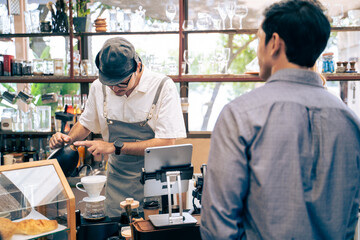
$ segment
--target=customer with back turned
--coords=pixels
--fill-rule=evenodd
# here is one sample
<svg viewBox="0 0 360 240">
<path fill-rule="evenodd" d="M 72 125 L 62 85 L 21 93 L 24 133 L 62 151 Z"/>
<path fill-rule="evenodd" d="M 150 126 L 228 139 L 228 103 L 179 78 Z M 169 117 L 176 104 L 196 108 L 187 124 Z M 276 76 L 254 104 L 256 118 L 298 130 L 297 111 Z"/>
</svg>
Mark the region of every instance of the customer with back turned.
<svg viewBox="0 0 360 240">
<path fill-rule="evenodd" d="M 265 85 L 239 97 L 224 107 L 213 130 L 210 151 L 202 201 L 201 232 L 203 239 L 353 239 L 359 206 L 360 170 L 360 123 L 358 117 L 340 100 L 324 89 L 319 74 L 309 70 L 325 48 L 330 34 L 330 25 L 321 8 L 320 3 L 314 0 L 288 0 L 273 4 L 264 11 L 264 19 L 258 32 L 259 44 L 257 53 L 260 67 L 260 77 L 266 81 Z"/>
<path fill-rule="evenodd" d="M 106 198 L 105 202 L 106 214 L 111 217 L 121 216 L 120 202 L 130 197 L 142 202 L 144 195 L 144 189 L 140 182 L 141 171 L 144 166 L 144 150 L 148 147 L 171 145 L 175 143 L 175 139 L 186 137 L 185 127 L 180 104 L 179 94 L 173 81 L 165 75 L 153 72 L 144 66 L 133 45 L 124 38 L 116 37 L 106 41 L 96 57 L 95 63 L 99 70 L 99 79 L 94 81 L 91 85 L 89 96 L 85 109 L 79 120 L 72 128 L 68 135 L 57 133 L 53 135 L 49 142 L 51 148 L 61 147 L 65 143 L 73 143 L 77 146 L 86 146 L 93 155 L 110 154 L 107 167 Z M 79 141 L 88 136 L 90 132 L 101 133 L 104 141 Z"/>
</svg>

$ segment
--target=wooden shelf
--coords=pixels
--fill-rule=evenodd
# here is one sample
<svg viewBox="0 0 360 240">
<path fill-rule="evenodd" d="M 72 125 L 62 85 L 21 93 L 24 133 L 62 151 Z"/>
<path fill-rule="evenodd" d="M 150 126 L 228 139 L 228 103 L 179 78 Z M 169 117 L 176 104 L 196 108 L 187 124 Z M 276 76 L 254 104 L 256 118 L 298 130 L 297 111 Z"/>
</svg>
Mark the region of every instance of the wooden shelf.
<svg viewBox="0 0 360 240">
<path fill-rule="evenodd" d="M 258 30 L 259 29 L 226 29 L 224 30 L 199 30 L 183 31 L 183 33 L 191 34 L 194 33 L 213 33 L 232 34 L 256 34 Z M 331 30 L 333 32 L 345 32 L 360 31 L 360 26 L 353 26 L 351 27 L 332 27 Z"/>
<path fill-rule="evenodd" d="M 71 34 L 67 33 L 18 33 L 14 34 L 0 34 L 0 38 L 8 39 L 22 37 L 47 37 L 62 36 L 67 37 Z"/>
<path fill-rule="evenodd" d="M 169 77 L 173 79 L 174 82 L 220 82 L 218 81 L 227 82 L 264 82 L 258 75 L 246 74 L 213 74 L 211 75 L 169 75 Z M 66 76 L 0 76 L 0 83 L 91 83 L 99 77 L 96 76 L 76 76 L 73 78 Z M 335 73 L 331 74 L 322 74 L 326 77 L 327 81 L 360 81 L 360 73 Z"/>
<path fill-rule="evenodd" d="M 328 74 L 323 74 L 327 80 L 328 81 L 360 81 L 360 73 L 332 73 Z"/>
<path fill-rule="evenodd" d="M 146 35 L 169 34 L 179 34 L 179 31 L 140 31 L 136 32 L 94 32 L 74 33 L 74 36 L 91 36 L 112 35 Z M 67 37 L 71 35 L 68 33 L 54 33 L 27 33 L 5 34 L 0 34 L 0 41 L 7 41 L 12 38 L 23 37 L 47 37 L 60 36 Z M 205 33 L 210 33 L 233 34 L 256 34 L 259 29 L 226 29 L 224 30 L 201 30 L 181 31 L 184 33 L 194 33 L 198 34 Z M 332 27 L 331 30 L 333 32 L 345 32 L 360 31 L 360 26 L 351 26 L 349 27 Z"/>
<path fill-rule="evenodd" d="M 0 83 L 90 83 L 97 79 L 97 76 L 76 76 L 73 78 L 68 77 L 70 76 L 0 76 Z"/>
<path fill-rule="evenodd" d="M 78 33 L 74 33 L 74 36 L 95 36 L 112 35 L 149 35 L 174 34 L 179 34 L 179 31 L 163 31 L 159 32 L 155 31 L 144 31 L 140 32 L 90 32 Z"/>
<path fill-rule="evenodd" d="M 220 82 L 218 81 L 227 82 L 263 82 L 263 81 L 258 75 L 242 74 L 236 74 L 238 75 L 233 74 L 229 74 L 225 75 L 221 74 L 213 74 L 211 75 L 184 75 L 180 76 L 176 75 L 174 76 L 170 75 L 169 77 L 173 79 L 175 83 L 176 82 Z"/>
<path fill-rule="evenodd" d="M 356 31 L 360 31 L 360 26 L 352 26 L 348 27 L 332 27 L 331 30 L 333 32 L 343 32 Z"/>
<path fill-rule="evenodd" d="M 107 35 L 145 35 L 166 34 L 179 34 L 179 31 L 163 31 L 157 32 L 159 31 L 144 31 L 140 32 L 90 32 L 78 33 L 74 33 L 75 36 L 88 36 Z M 201 30 L 181 31 L 184 33 L 214 33 L 233 34 L 256 34 L 258 30 L 259 29 L 227 29 L 225 30 Z"/>
<path fill-rule="evenodd" d="M 183 33 L 213 33 L 230 34 L 256 34 L 258 30 L 259 29 L 226 29 L 224 30 L 199 30 L 183 31 Z"/>
<path fill-rule="evenodd" d="M 20 135 L 24 135 L 41 136 L 45 136 L 54 134 L 56 132 L 20 132 L 4 131 L 0 131 L 0 135 L 16 135 L 16 136 Z"/>
<path fill-rule="evenodd" d="M 159 32 L 155 31 L 144 31 L 140 32 L 98 32 L 100 33 L 94 32 L 76 33 L 73 35 L 78 36 L 86 36 L 107 35 L 144 35 L 165 34 L 179 34 L 179 31 L 163 31 Z M 259 29 L 227 29 L 223 30 L 196 30 L 186 31 L 184 30 L 181 32 L 189 34 L 195 33 L 198 34 L 210 33 L 231 34 L 256 34 L 258 30 Z M 360 31 L 360 25 L 359 27 L 355 26 L 351 27 L 333 27 L 332 26 L 331 31 L 335 32 Z"/>
<path fill-rule="evenodd" d="M 212 75 L 196 75 L 168 76 L 171 77 L 174 81 L 175 82 L 220 82 L 218 81 L 227 82 L 265 82 L 257 75 L 246 74 L 230 75 L 214 74 Z M 360 81 L 360 73 L 335 73 L 331 74 L 323 74 L 327 80 L 328 81 Z"/>
</svg>

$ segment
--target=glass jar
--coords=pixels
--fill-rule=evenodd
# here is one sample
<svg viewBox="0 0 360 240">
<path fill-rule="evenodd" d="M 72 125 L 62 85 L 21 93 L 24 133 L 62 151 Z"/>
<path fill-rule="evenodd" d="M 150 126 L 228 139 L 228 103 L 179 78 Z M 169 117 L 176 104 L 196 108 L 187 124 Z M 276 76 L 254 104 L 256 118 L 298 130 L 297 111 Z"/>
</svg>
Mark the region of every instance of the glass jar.
<svg viewBox="0 0 360 240">
<path fill-rule="evenodd" d="M 32 75 L 33 70 L 32 69 L 32 62 L 30 61 L 24 61 L 23 63 L 23 67 L 22 74 L 24 75 L 28 75 L 26 76 Z"/>
<path fill-rule="evenodd" d="M 91 75 L 91 66 L 89 62 L 89 60 L 85 59 L 84 58 L 81 62 L 81 76 L 87 76 Z"/>
<path fill-rule="evenodd" d="M 325 53 L 322 55 L 323 61 L 323 65 L 322 72 L 325 73 L 332 73 L 336 70 L 335 69 L 333 58 L 333 55 L 335 54 L 331 53 Z"/>
<path fill-rule="evenodd" d="M 59 76 L 63 76 L 64 74 L 64 66 L 63 59 L 59 58 L 55 58 L 57 59 L 54 59 L 54 75 Z"/>
<path fill-rule="evenodd" d="M 44 73 L 44 61 L 41 59 L 34 59 L 33 62 L 33 74 L 36 75 L 43 75 Z"/>
<path fill-rule="evenodd" d="M 51 32 L 51 28 L 50 21 L 41 21 L 40 26 L 40 31 L 43 32 Z"/>
<path fill-rule="evenodd" d="M 22 74 L 23 61 L 21 60 L 16 60 L 16 58 L 12 64 L 12 75 L 15 76 L 21 76 Z"/>
<path fill-rule="evenodd" d="M 44 62 L 44 75 L 54 75 L 54 60 L 52 59 L 45 59 Z"/>
<path fill-rule="evenodd" d="M 76 65 L 74 61 L 74 68 L 73 67 L 74 72 L 74 76 L 80 76 L 80 68 L 78 64 L 77 63 Z"/>
</svg>

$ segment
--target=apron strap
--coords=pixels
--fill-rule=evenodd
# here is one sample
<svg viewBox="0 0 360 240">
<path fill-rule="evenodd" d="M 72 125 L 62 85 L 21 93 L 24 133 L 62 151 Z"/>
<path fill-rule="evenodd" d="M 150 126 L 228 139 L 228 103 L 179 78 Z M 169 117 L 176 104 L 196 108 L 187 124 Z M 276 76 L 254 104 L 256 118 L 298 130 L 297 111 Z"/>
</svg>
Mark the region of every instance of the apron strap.
<svg viewBox="0 0 360 240">
<path fill-rule="evenodd" d="M 164 84 L 167 81 L 165 80 L 171 79 L 167 76 L 164 78 L 163 78 L 158 88 L 152 104 L 152 105 L 148 114 L 145 121 L 141 123 L 141 126 L 144 126 L 153 116 L 154 111 L 159 98 L 161 92 Z"/>
<path fill-rule="evenodd" d="M 109 124 L 109 121 L 107 117 L 108 115 L 107 108 L 106 93 L 106 87 L 103 83 L 102 87 L 103 97 L 103 116 Z"/>
</svg>

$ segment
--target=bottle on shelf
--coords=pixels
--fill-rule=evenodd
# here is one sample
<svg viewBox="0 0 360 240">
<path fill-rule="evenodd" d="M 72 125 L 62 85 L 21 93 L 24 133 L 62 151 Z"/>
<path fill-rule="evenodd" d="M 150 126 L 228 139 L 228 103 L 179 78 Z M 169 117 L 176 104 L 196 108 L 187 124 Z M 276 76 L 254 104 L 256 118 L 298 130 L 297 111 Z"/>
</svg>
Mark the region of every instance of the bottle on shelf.
<svg viewBox="0 0 360 240">
<path fill-rule="evenodd" d="M 18 152 L 17 143 L 15 136 L 16 135 L 11 135 L 11 152 L 14 153 Z"/>
<path fill-rule="evenodd" d="M 73 105 L 72 104 L 72 96 L 70 94 L 66 94 L 65 96 L 64 94 L 64 102 L 65 108 L 67 113 L 75 114 Z"/>
<path fill-rule="evenodd" d="M 5 135 L 3 135 L 3 142 L 1 150 L 1 165 L 5 164 L 4 163 L 3 158 L 3 156 L 9 153 L 9 148 L 7 142 L 7 136 Z"/>
<path fill-rule="evenodd" d="M 57 104 L 58 102 L 55 112 L 64 112 L 63 96 L 59 94 L 57 97 L 58 97 Z"/>
<path fill-rule="evenodd" d="M 78 118 L 81 114 L 82 113 L 81 108 L 81 99 L 80 95 L 74 95 L 73 99 L 74 103 L 74 115 L 75 113 L 74 122 L 76 123 L 78 119 Z"/>
<path fill-rule="evenodd" d="M 29 146 L 28 156 L 29 158 L 29 162 L 36 161 L 38 160 L 38 154 L 35 148 L 34 149 L 34 144 L 33 139 L 30 135 L 28 138 Z"/>
<path fill-rule="evenodd" d="M 56 112 L 64 112 L 63 96 L 59 94 L 58 95 L 58 102 L 57 107 L 55 111 Z M 60 119 L 56 119 L 55 117 L 55 132 L 61 132 L 61 125 L 62 123 Z"/>
<path fill-rule="evenodd" d="M 45 150 L 46 159 L 48 159 L 49 155 L 50 157 L 51 151 L 51 147 L 50 149 L 49 143 L 51 136 L 47 136 Z"/>
<path fill-rule="evenodd" d="M 66 94 L 65 96 L 64 94 L 64 100 L 65 110 L 66 112 L 71 114 L 75 114 L 75 113 L 72 103 L 72 96 L 70 94 Z M 69 132 L 74 123 L 73 121 L 71 122 L 67 122 L 65 126 L 64 132 L 67 133 Z"/>
<path fill-rule="evenodd" d="M 24 161 L 23 154 L 21 150 L 21 137 L 18 136 L 20 135 L 11 135 L 11 147 L 10 152 L 13 156 L 15 160 L 16 163 L 20 163 Z M 20 138 L 19 142 L 18 139 L 18 138 Z"/>
<path fill-rule="evenodd" d="M 82 94 L 82 100 L 81 111 L 82 113 L 85 109 L 85 108 L 87 101 L 87 94 Z"/>
<path fill-rule="evenodd" d="M 74 105 L 76 114 L 79 115 L 82 113 L 81 108 L 81 96 L 79 95 L 74 95 Z"/>
<path fill-rule="evenodd" d="M 39 138 L 39 149 L 38 160 L 46 160 L 46 154 L 43 143 L 43 138 Z"/>
<path fill-rule="evenodd" d="M 20 138 L 20 150 L 23 155 L 23 162 L 29 162 L 29 156 L 27 147 L 25 141 L 25 139 L 22 135 Z"/>
</svg>

